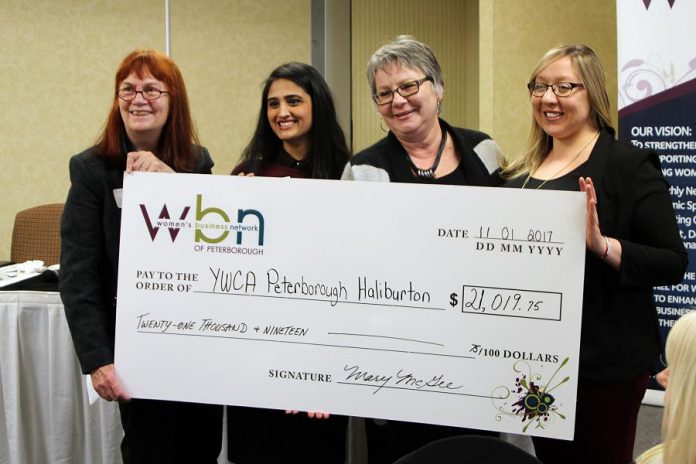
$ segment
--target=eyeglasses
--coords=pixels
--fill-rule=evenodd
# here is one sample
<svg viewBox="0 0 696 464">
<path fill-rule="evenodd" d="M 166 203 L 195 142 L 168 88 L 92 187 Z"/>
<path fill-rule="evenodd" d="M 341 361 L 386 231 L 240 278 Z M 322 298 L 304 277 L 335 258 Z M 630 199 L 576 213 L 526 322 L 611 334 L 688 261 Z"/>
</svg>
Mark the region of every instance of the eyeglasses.
<svg viewBox="0 0 696 464">
<path fill-rule="evenodd" d="M 552 84 L 547 84 L 536 82 L 529 82 L 527 85 L 531 95 L 536 97 L 540 97 L 545 95 L 549 87 L 550 87 L 555 95 L 559 97 L 569 97 L 574 91 L 574 89 L 584 87 L 584 85 L 580 83 L 559 82 Z"/>
<path fill-rule="evenodd" d="M 126 87 L 118 90 L 117 94 L 119 98 L 125 101 L 131 101 L 140 93 L 145 100 L 156 100 L 160 98 L 162 94 L 166 94 L 170 93 L 153 87 L 144 88 L 143 90 L 137 91 L 135 89 Z"/>
<path fill-rule="evenodd" d="M 414 95 L 419 92 L 420 85 L 427 81 L 433 82 L 432 76 L 423 77 L 425 78 L 404 83 L 392 90 L 384 90 L 377 92 L 377 94 L 372 97 L 374 101 L 377 105 L 385 105 L 391 103 L 394 97 L 394 93 L 396 92 L 403 97 L 408 97 Z"/>
</svg>

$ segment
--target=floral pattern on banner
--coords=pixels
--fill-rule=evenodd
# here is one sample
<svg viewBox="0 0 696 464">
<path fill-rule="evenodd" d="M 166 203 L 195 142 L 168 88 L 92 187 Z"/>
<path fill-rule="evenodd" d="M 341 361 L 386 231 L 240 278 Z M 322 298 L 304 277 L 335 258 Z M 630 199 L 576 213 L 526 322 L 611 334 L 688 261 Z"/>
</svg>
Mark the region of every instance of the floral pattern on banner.
<svg viewBox="0 0 696 464">
<path fill-rule="evenodd" d="M 669 65 L 661 64 L 661 56 L 652 56 L 650 61 L 638 58 L 630 60 L 621 68 L 621 84 L 619 90 L 620 108 L 624 107 L 683 83 L 696 78 L 696 57 L 689 61 L 689 67 L 685 74 L 677 78 L 674 67 L 674 63 L 670 62 Z"/>
</svg>

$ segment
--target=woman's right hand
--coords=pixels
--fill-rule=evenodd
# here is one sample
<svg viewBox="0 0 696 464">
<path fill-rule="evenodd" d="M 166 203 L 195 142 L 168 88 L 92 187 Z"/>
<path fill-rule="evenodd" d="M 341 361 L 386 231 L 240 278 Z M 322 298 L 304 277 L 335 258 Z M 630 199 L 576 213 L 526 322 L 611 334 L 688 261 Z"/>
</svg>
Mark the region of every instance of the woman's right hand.
<svg viewBox="0 0 696 464">
<path fill-rule="evenodd" d="M 131 398 L 119 382 L 116 374 L 114 364 L 109 364 L 96 369 L 90 374 L 93 386 L 99 396 L 108 401 L 129 401 Z"/>
<path fill-rule="evenodd" d="M 175 171 L 150 151 L 136 151 L 127 153 L 126 168 L 126 172 L 133 172 L 137 171 L 146 172 L 159 172 L 172 173 Z"/>
</svg>

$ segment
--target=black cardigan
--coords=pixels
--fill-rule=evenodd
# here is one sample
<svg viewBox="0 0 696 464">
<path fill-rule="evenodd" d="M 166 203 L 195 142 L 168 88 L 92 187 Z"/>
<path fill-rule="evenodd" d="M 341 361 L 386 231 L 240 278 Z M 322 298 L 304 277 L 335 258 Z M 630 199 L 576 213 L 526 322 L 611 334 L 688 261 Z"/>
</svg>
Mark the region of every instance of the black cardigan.
<svg viewBox="0 0 696 464">
<path fill-rule="evenodd" d="M 113 363 L 115 331 L 117 278 L 121 219 L 121 210 L 115 199 L 115 190 L 122 188 L 124 171 L 122 166 L 113 166 L 106 158 L 96 157 L 94 147 L 72 157 L 70 161 L 70 171 L 71 185 L 65 205 L 61 223 L 61 251 L 59 285 L 66 316 L 82 371 L 87 374 L 102 366 Z M 210 174 L 213 162 L 207 150 L 200 146 L 196 173 Z"/>
<path fill-rule="evenodd" d="M 346 167 L 342 176 L 342 180 L 364 180 L 415 183 L 435 183 L 431 180 L 421 179 L 415 176 L 407 159 L 408 155 L 394 134 L 390 132 L 386 137 L 352 157 Z M 439 119 L 440 126 L 445 128 L 452 138 L 455 149 L 461 158 L 458 168 L 464 179 L 464 185 L 483 186 L 498 186 L 501 182 L 496 172 L 498 168 L 498 159 L 501 155 L 496 144 L 487 134 L 477 131 L 453 127 L 443 120 Z"/>
</svg>

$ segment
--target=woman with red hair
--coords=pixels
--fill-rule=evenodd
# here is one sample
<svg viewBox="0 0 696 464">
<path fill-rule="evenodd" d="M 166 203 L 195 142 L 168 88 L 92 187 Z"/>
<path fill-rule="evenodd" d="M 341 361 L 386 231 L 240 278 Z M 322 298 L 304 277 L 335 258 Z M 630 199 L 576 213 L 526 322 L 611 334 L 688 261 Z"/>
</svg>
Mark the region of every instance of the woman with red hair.
<svg viewBox="0 0 696 464">
<path fill-rule="evenodd" d="M 210 174 L 213 162 L 207 150 L 199 145 L 191 117 L 184 81 L 176 64 L 163 54 L 152 50 L 135 50 L 124 59 L 116 74 L 113 102 L 103 132 L 94 146 L 70 158 L 71 185 L 61 223 L 61 254 L 60 291 L 76 351 L 83 373 L 90 374 L 95 391 L 106 401 L 118 401 L 125 435 L 120 446 L 125 463 L 215 463 L 221 447 L 222 406 L 139 399 L 131 399 L 119 381 L 114 366 L 114 348 L 118 259 L 120 238 L 121 198 L 124 171 L 177 172 Z"/>
</svg>

